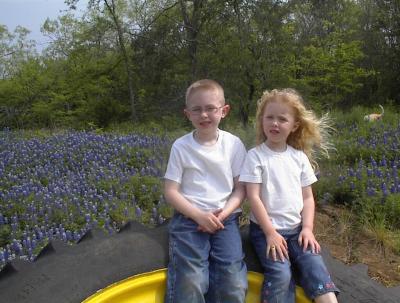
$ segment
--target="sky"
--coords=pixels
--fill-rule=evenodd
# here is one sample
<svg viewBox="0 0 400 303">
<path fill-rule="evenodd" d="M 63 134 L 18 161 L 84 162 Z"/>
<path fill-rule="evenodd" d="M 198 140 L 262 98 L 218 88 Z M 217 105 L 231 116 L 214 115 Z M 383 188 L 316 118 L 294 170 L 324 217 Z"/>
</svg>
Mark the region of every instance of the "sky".
<svg viewBox="0 0 400 303">
<path fill-rule="evenodd" d="M 36 40 L 37 48 L 39 51 L 46 47 L 48 39 L 41 34 L 40 29 L 47 17 L 53 20 L 57 18 L 58 16 L 63 14 L 62 11 L 67 9 L 67 6 L 64 2 L 64 0 L 0 0 L 0 24 L 7 26 L 9 32 L 13 32 L 17 25 L 20 25 L 30 30 L 32 32 L 29 36 L 30 39 Z M 81 0 L 77 8 L 85 8 L 85 3 L 88 1 Z"/>
</svg>

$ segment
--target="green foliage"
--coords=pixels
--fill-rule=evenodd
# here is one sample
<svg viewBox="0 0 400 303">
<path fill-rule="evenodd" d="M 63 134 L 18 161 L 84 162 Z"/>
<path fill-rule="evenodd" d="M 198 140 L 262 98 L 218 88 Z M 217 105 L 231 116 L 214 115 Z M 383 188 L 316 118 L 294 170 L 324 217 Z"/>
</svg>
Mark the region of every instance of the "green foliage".
<svg viewBox="0 0 400 303">
<path fill-rule="evenodd" d="M 45 20 L 42 31 L 53 39 L 42 54 L 34 54 L 32 41 L 27 40 L 27 29 L 19 28 L 12 34 L 3 26 L 0 30 L 0 127 L 23 128 L 39 127 L 88 129 L 93 125 L 98 129 L 106 129 L 122 122 L 128 122 L 137 125 L 154 121 L 170 130 L 185 126 L 185 119 L 179 119 L 184 105 L 185 88 L 196 78 L 214 78 L 224 85 L 227 101 L 232 107 L 231 118 L 247 127 L 256 108 L 256 102 L 264 90 L 291 86 L 298 89 L 317 111 L 322 111 L 340 106 L 347 109 L 354 105 L 375 106 L 379 103 L 391 103 L 395 109 L 399 101 L 398 40 L 395 24 L 399 23 L 398 4 L 393 2 L 353 1 L 340 0 L 321 2 L 282 1 L 278 2 L 252 1 L 211 2 L 206 6 L 177 5 L 169 7 L 169 1 L 149 1 L 143 4 L 121 0 L 110 12 L 101 0 L 97 6 L 91 1 L 83 18 L 76 18 L 68 12 L 55 20 Z M 138 117 L 133 121 L 132 115 L 133 107 Z M 132 23 L 138 25 L 128 33 Z M 393 34 L 389 40 L 385 33 Z M 72 7 L 75 1 L 68 1 Z"/>
<path fill-rule="evenodd" d="M 399 229 L 400 231 L 400 195 L 398 192 L 397 194 L 391 195 L 387 197 L 383 206 L 383 211 L 386 215 L 387 226 L 392 228 L 393 229 Z"/>
<path fill-rule="evenodd" d="M 152 135 L 157 134 L 157 136 L 162 137 L 178 138 L 192 129 L 188 126 L 183 124 L 185 121 L 183 117 L 178 119 L 176 116 L 171 116 L 169 117 L 160 117 L 160 119 L 143 123 L 136 123 L 129 121 L 121 123 L 114 123 L 105 129 L 110 132 L 122 134 L 126 134 L 135 133 L 146 135 Z"/>
<path fill-rule="evenodd" d="M 298 64 L 299 68 L 298 72 L 303 76 L 294 82 L 308 95 L 310 100 L 317 104 L 321 104 L 323 108 L 333 108 L 335 105 L 347 102 L 362 88 L 364 79 L 370 76 L 370 72 L 359 66 L 358 62 L 363 58 L 363 54 L 361 50 L 361 41 L 343 42 L 341 38 L 332 34 L 327 41 L 316 40 L 311 46 L 306 46 L 300 56 Z"/>
<path fill-rule="evenodd" d="M 232 123 L 229 116 L 228 117 L 228 121 L 226 126 L 225 129 L 230 132 L 234 134 L 240 138 L 246 147 L 248 149 L 249 149 L 255 146 L 255 128 L 254 124 L 251 119 L 248 125 L 244 127 L 240 124 L 236 123 L 233 119 Z"/>
<path fill-rule="evenodd" d="M 349 183 L 342 183 L 338 181 L 339 177 L 337 174 L 329 172 L 330 175 L 321 175 L 317 183 L 313 187 L 316 197 L 317 202 L 324 203 L 335 203 L 335 204 L 351 206 L 357 198 L 358 191 L 351 188 Z"/>
<path fill-rule="evenodd" d="M 56 209 L 52 211 L 51 221 L 55 224 L 58 224 L 66 222 L 67 214 L 63 211 L 59 209 Z"/>
<path fill-rule="evenodd" d="M 149 149 L 140 147 L 136 147 L 130 149 L 126 151 L 127 155 L 127 158 L 122 158 L 122 161 L 126 162 L 128 166 L 129 166 L 137 170 L 139 170 L 144 167 L 145 167 L 148 162 L 149 159 L 152 158 L 153 151 Z"/>
<path fill-rule="evenodd" d="M 110 213 L 111 218 L 116 221 L 119 225 L 123 225 L 128 219 L 140 219 L 141 222 L 149 224 L 153 209 L 157 205 L 163 215 L 170 215 L 171 213 L 170 207 L 164 203 L 162 196 L 162 186 L 161 179 L 159 178 L 148 176 L 134 176 L 122 184 L 117 180 L 100 181 L 97 186 L 99 190 L 103 190 L 109 192 L 115 192 L 115 194 L 118 198 L 115 202 L 116 207 L 111 210 Z M 142 210 L 141 218 L 136 218 L 135 207 L 137 206 Z M 100 210 L 106 205 L 99 205 Z M 136 161 L 134 165 L 138 164 Z"/>
<path fill-rule="evenodd" d="M 159 202 L 162 195 L 161 180 L 158 178 L 147 176 L 141 177 L 135 176 L 131 178 L 129 184 L 125 184 L 125 190 L 131 191 L 136 200 L 138 205 L 142 208 L 151 210 L 154 205 Z M 148 192 L 147 188 L 151 188 L 152 190 Z"/>
<path fill-rule="evenodd" d="M 125 210 L 129 208 L 127 208 L 127 204 L 125 201 L 121 201 L 121 202 L 117 204 L 117 207 L 109 212 L 110 217 L 117 225 L 117 229 L 118 229 L 122 226 L 127 223 L 129 219 L 130 219 L 134 216 L 133 213 L 134 209 L 128 209 L 131 211 L 126 212 Z"/>
<path fill-rule="evenodd" d="M 5 245 L 10 243 L 11 239 L 11 229 L 9 225 L 3 225 L 1 226 L 0 227 L 0 247 L 4 247 Z"/>
</svg>

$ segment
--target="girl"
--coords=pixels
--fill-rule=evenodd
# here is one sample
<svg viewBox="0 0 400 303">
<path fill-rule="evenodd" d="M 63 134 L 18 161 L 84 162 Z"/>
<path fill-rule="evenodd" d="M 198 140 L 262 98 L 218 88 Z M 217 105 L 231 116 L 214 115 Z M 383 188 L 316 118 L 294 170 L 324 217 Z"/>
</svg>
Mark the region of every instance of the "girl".
<svg viewBox="0 0 400 303">
<path fill-rule="evenodd" d="M 257 146 L 249 151 L 240 175 L 240 181 L 246 182 L 247 197 L 251 206 L 250 237 L 264 270 L 264 280 L 261 298 L 263 303 L 295 303 L 295 287 L 294 274 L 309 297 L 318 303 L 333 302 L 337 303 L 335 292 L 340 292 L 333 283 L 320 254 L 320 246 L 313 233 L 314 202 L 311 184 L 317 181 L 310 162 L 314 163 L 314 147 L 318 147 L 327 154 L 330 145 L 325 141 L 328 127 L 326 117 L 318 120 L 312 111 L 307 110 L 300 95 L 292 89 L 266 91 L 259 101 L 256 117 L 256 136 Z"/>
</svg>

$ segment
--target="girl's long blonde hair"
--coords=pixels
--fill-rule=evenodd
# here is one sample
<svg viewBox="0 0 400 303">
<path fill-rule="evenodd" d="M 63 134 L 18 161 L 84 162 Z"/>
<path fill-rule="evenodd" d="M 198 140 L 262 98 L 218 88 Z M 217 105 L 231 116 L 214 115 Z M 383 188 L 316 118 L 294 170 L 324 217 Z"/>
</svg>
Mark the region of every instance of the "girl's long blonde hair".
<svg viewBox="0 0 400 303">
<path fill-rule="evenodd" d="M 289 105 L 293 110 L 295 114 L 294 120 L 299 124 L 297 129 L 287 137 L 287 144 L 288 144 L 295 148 L 303 151 L 308 157 L 315 170 L 318 166 L 316 160 L 320 154 L 324 155 L 329 158 L 329 151 L 334 149 L 332 144 L 329 140 L 331 131 L 333 130 L 330 120 L 327 114 L 318 119 L 313 111 L 307 109 L 301 96 L 296 90 L 289 88 L 280 90 L 276 89 L 269 91 L 265 91 L 258 102 L 256 117 L 256 142 L 258 146 L 267 140 L 267 138 L 263 130 L 263 116 L 266 105 L 272 102 L 282 102 Z"/>
</svg>

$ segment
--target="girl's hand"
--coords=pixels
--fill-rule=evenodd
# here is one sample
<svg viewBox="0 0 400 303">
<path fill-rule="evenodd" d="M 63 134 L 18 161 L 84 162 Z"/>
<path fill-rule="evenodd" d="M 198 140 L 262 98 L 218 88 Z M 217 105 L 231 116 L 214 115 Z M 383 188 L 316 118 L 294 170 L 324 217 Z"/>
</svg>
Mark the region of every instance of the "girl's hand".
<svg viewBox="0 0 400 303">
<path fill-rule="evenodd" d="M 223 226 L 222 221 L 218 217 L 222 210 L 218 210 L 214 212 L 203 212 L 197 217 L 196 222 L 199 224 L 198 229 L 200 231 L 210 233 L 212 234 L 219 230 L 224 228 L 224 224 Z"/>
<path fill-rule="evenodd" d="M 309 228 L 303 228 L 299 235 L 298 242 L 300 246 L 303 246 L 304 253 L 307 249 L 309 246 L 311 249 L 312 253 L 320 253 L 321 249 L 321 248 L 314 235 L 311 229 Z"/>
<path fill-rule="evenodd" d="M 284 238 L 276 231 L 273 232 L 267 235 L 267 243 L 266 254 L 268 259 L 269 255 L 275 261 L 277 261 L 277 256 L 283 263 L 285 258 L 289 260 L 287 244 Z"/>
</svg>

